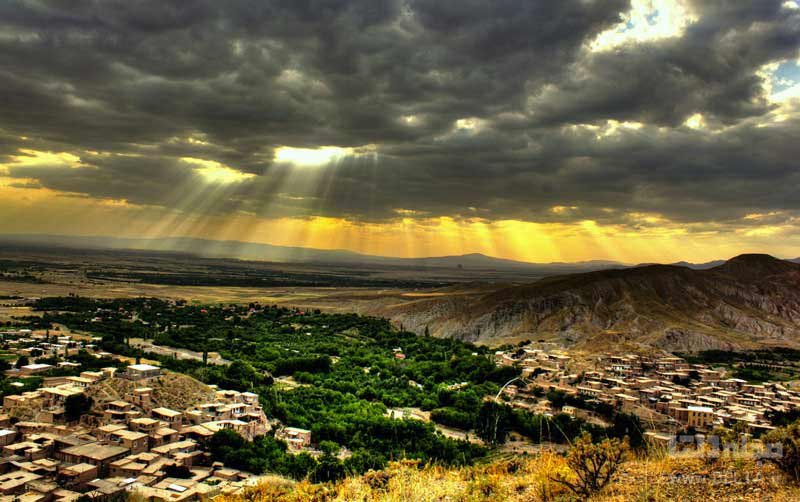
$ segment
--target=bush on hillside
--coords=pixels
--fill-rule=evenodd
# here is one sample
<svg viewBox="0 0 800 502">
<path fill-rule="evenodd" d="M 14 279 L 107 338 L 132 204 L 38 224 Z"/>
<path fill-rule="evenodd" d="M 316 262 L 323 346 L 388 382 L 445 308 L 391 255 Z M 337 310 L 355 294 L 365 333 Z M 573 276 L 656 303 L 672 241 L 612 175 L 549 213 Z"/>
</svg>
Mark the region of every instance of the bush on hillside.
<svg viewBox="0 0 800 502">
<path fill-rule="evenodd" d="M 773 463 L 794 482 L 800 482 L 800 421 L 791 424 L 785 427 L 780 427 L 771 431 L 762 437 L 764 443 L 778 447 L 778 451 L 771 452 L 772 454 L 767 456 L 767 460 Z"/>
<path fill-rule="evenodd" d="M 567 457 L 567 463 L 574 476 L 570 480 L 561 473 L 551 479 L 565 486 L 577 495 L 583 498 L 588 498 L 600 492 L 613 478 L 629 450 L 628 440 L 607 439 L 597 444 L 593 443 L 590 435 L 586 432 L 574 444 Z"/>
</svg>

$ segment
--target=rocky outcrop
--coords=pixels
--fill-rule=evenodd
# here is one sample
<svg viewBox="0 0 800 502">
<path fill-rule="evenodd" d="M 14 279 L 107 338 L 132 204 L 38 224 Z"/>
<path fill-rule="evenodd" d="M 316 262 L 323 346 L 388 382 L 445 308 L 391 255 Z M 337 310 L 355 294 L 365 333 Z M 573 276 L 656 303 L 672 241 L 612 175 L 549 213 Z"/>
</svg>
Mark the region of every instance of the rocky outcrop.
<svg viewBox="0 0 800 502">
<path fill-rule="evenodd" d="M 656 265 L 619 270 L 609 270 L 549 278 L 526 285 L 499 285 L 492 291 L 480 290 L 470 292 L 468 287 L 424 300 L 387 307 L 380 313 L 419 333 L 427 328 L 433 335 L 494 344 L 526 338 L 554 337 L 573 343 L 589 340 L 609 331 L 625 333 L 634 340 L 671 350 L 731 349 L 761 344 L 800 346 L 800 265 L 763 255 L 742 255 L 714 268 L 696 271 L 685 267 Z"/>
</svg>

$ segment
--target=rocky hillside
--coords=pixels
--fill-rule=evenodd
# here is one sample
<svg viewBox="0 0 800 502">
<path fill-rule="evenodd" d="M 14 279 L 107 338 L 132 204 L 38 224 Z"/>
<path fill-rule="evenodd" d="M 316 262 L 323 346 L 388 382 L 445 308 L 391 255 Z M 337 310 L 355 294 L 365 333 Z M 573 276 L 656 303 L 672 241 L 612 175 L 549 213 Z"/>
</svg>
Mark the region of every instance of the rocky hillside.
<svg viewBox="0 0 800 502">
<path fill-rule="evenodd" d="M 166 371 L 160 377 L 147 380 L 146 386 L 152 388 L 152 407 L 166 407 L 171 409 L 182 410 L 198 404 L 212 400 L 215 392 L 210 387 L 191 377 L 183 374 Z M 105 403 L 118 400 L 129 400 L 135 388 L 143 386 L 143 382 L 132 381 L 120 378 L 110 378 L 98 382 L 89 387 L 89 394 L 93 399 L 96 412 L 101 412 Z"/>
<path fill-rule="evenodd" d="M 641 344 L 672 350 L 689 350 L 747 348 L 758 346 L 800 346 L 800 265 L 767 255 L 740 255 L 714 268 L 698 270 L 672 265 L 655 265 L 552 277 L 526 284 L 497 285 L 489 290 L 468 285 L 441 290 L 439 295 L 383 307 L 379 313 L 421 334 L 427 328 L 433 335 L 456 338 L 495 345 L 527 339 L 547 339 L 563 341 L 573 345 L 599 348 L 605 345 L 622 343 Z"/>
</svg>

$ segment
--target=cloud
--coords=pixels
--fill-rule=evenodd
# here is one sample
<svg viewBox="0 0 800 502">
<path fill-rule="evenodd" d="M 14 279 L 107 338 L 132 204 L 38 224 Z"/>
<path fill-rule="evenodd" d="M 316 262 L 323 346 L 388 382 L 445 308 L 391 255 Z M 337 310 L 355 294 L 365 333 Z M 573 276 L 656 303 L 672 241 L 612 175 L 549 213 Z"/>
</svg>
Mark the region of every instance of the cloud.
<svg viewBox="0 0 800 502">
<path fill-rule="evenodd" d="M 800 13 L 778 1 L 627 2 L 619 0 L 536 2 L 521 0 L 310 0 L 154 2 L 70 2 L 12 0 L 0 4 L 0 166 L 22 186 L 216 216 L 245 214 L 268 218 L 317 216 L 376 222 L 409 218 L 478 218 L 484 220 L 638 225 L 630 215 L 647 214 L 689 225 L 741 228 L 759 224 L 749 215 L 800 212 L 800 179 L 793 164 L 800 154 L 798 101 L 772 99 L 766 67 L 798 58 Z M 41 152 L 43 162 L 16 162 L 23 150 Z M 80 159 L 70 167 L 47 155 Z"/>
</svg>

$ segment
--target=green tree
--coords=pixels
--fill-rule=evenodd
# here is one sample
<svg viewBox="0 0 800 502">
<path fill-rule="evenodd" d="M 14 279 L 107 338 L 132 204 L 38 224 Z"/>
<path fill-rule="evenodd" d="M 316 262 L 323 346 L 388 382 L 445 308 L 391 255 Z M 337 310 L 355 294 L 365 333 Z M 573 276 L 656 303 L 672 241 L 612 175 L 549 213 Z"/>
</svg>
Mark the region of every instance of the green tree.
<svg viewBox="0 0 800 502">
<path fill-rule="evenodd" d="M 287 472 L 293 479 L 303 479 L 316 468 L 317 462 L 311 455 L 306 452 L 303 452 L 295 455 L 287 455 L 288 460 L 287 463 Z"/>
<path fill-rule="evenodd" d="M 340 446 L 336 442 L 328 440 L 324 440 L 319 442 L 319 449 L 325 454 L 329 455 L 334 456 L 338 454 L 340 450 Z"/>
<path fill-rule="evenodd" d="M 777 428 L 762 436 L 762 441 L 773 449 L 766 458 L 775 465 L 794 482 L 800 482 L 800 420 L 784 427 Z"/>
<path fill-rule="evenodd" d="M 344 466 L 340 460 L 333 456 L 325 453 L 319 460 L 318 464 L 313 471 L 311 475 L 311 480 L 315 483 L 334 482 L 344 478 L 346 474 Z"/>
<path fill-rule="evenodd" d="M 639 417 L 635 414 L 619 413 L 613 417 L 612 425 L 607 432 L 610 437 L 620 439 L 627 438 L 632 449 L 641 450 L 646 448 L 646 443 L 644 437 L 644 428 Z"/>
<path fill-rule="evenodd" d="M 348 473 L 363 473 L 371 470 L 378 470 L 383 468 L 386 464 L 386 459 L 382 454 L 365 449 L 359 449 L 352 452 L 352 455 L 344 461 L 344 465 Z"/>
<path fill-rule="evenodd" d="M 20 356 L 19 356 L 15 364 L 15 368 L 20 368 L 29 364 L 30 364 L 28 356 L 22 355 Z"/>
<path fill-rule="evenodd" d="M 506 440 L 510 427 L 511 421 L 511 413 L 509 407 L 492 401 L 484 401 L 479 411 L 476 428 L 476 432 L 477 436 L 489 444 L 496 445 L 504 444 Z"/>
<path fill-rule="evenodd" d="M 164 468 L 164 472 L 167 477 L 183 479 L 188 479 L 193 477 L 193 474 L 189 468 L 184 465 L 169 464 Z"/>
<path fill-rule="evenodd" d="M 79 420 L 82 415 L 87 414 L 90 410 L 93 402 L 92 398 L 84 394 L 74 394 L 76 395 L 71 395 L 66 398 L 64 404 L 64 409 L 65 419 L 69 422 L 73 422 Z"/>
</svg>

